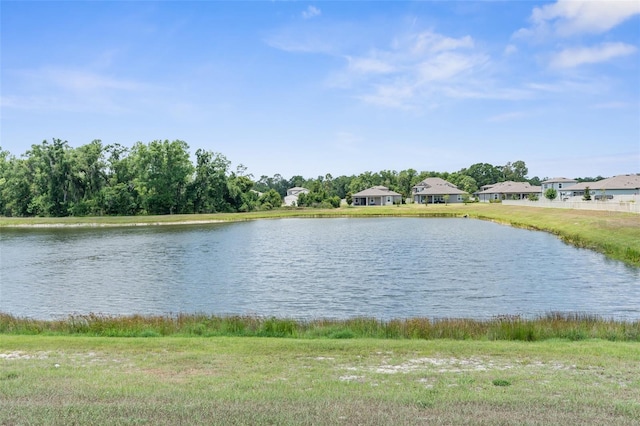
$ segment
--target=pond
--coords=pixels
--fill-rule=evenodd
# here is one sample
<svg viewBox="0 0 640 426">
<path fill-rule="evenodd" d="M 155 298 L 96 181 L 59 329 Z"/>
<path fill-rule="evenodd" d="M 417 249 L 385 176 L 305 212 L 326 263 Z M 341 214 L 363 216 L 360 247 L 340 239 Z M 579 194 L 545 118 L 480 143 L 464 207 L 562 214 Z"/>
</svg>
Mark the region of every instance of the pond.
<svg viewBox="0 0 640 426">
<path fill-rule="evenodd" d="M 3 230 L 0 236 L 0 311 L 22 317 L 49 319 L 75 314 L 97 313 L 113 315 L 194 313 L 275 316 L 299 319 L 369 317 L 384 319 L 415 317 L 462 317 L 482 319 L 505 314 L 531 317 L 554 311 L 588 313 L 619 319 L 640 319 L 640 268 L 629 267 L 593 252 L 568 246 L 550 234 L 519 229 L 479 220 L 440 218 L 344 218 L 336 219 L 280 219 L 221 224 L 141 227 Z"/>
</svg>

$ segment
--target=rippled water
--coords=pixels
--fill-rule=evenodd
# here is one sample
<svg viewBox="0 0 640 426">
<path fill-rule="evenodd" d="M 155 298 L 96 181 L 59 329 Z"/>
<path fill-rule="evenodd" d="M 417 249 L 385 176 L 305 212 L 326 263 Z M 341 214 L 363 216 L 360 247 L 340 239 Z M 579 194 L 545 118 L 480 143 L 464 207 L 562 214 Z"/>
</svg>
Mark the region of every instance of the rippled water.
<svg viewBox="0 0 640 426">
<path fill-rule="evenodd" d="M 385 218 L 347 219 L 285 219 L 199 226 L 92 229 L 4 230 L 0 236 L 0 311 L 16 315 L 48 319 L 73 313 L 140 314 L 194 313 L 271 315 L 300 318 L 372 316 L 384 319 L 419 316 L 484 318 L 501 314 L 537 315 L 552 311 L 591 313 L 621 319 L 640 319 L 640 269 L 605 259 L 602 255 L 566 245 L 551 235 L 468 219 Z"/>
</svg>

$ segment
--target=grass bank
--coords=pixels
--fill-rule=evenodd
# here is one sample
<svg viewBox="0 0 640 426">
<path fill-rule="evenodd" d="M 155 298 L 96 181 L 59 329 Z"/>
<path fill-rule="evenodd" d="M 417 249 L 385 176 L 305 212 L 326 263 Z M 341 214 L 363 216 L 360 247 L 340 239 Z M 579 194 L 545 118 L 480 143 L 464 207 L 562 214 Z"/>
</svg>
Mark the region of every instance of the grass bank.
<svg viewBox="0 0 640 426">
<path fill-rule="evenodd" d="M 342 320 L 322 319 L 303 321 L 283 318 L 248 316 L 221 316 L 198 314 L 181 314 L 169 316 L 114 316 L 90 314 L 86 315 L 72 315 L 64 319 L 47 321 L 16 317 L 0 313 L 0 335 L 77 335 L 107 337 L 161 337 L 171 336 L 192 337 L 196 336 L 213 337 L 279 337 L 309 339 L 327 338 L 334 339 L 358 339 L 367 338 L 390 339 L 439 339 L 504 341 L 540 341 L 552 339 L 566 339 L 574 341 L 594 338 L 612 341 L 625 341 L 640 342 L 640 320 L 627 322 L 601 318 L 591 315 L 551 313 L 534 319 L 527 319 L 516 316 L 502 316 L 487 320 L 410 318 L 385 321 L 373 318 L 354 318 Z"/>
<path fill-rule="evenodd" d="M 173 337 L 156 339 L 84 337 L 4 336 L 0 350 L 0 424 L 88 424 L 117 425 L 140 424 L 169 425 L 179 424 L 240 425 L 253 424 L 312 425 L 357 424 L 361 425 L 482 424 L 598 424 L 637 425 L 640 421 L 640 344 L 592 340 L 573 342 L 558 340 L 539 342 L 498 342 L 476 341 L 281 339 L 218 337 L 203 339 Z"/>
<path fill-rule="evenodd" d="M 396 207 L 374 207 L 344 208 L 327 210 L 305 209 L 287 209 L 259 212 L 226 214 L 178 215 L 156 216 L 110 217 L 23 218 L 0 218 L 0 228 L 71 226 L 92 227 L 197 224 L 216 222 L 228 222 L 261 219 L 270 219 L 294 217 L 369 217 L 392 216 L 427 217 L 465 217 L 487 220 L 528 229 L 550 232 L 569 244 L 599 252 L 613 259 L 620 260 L 632 266 L 640 266 L 640 216 L 632 213 L 560 209 L 543 209 L 493 204 L 478 203 L 465 205 L 407 205 Z"/>
</svg>

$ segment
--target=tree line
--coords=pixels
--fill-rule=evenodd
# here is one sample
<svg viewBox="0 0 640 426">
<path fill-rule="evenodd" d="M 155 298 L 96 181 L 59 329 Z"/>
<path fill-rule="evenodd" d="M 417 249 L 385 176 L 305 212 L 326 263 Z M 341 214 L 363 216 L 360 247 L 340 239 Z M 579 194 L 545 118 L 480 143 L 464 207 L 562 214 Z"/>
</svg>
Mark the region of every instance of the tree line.
<svg viewBox="0 0 640 426">
<path fill-rule="evenodd" d="M 255 179 L 241 163 L 232 171 L 231 162 L 222 154 L 197 148 L 192 162 L 188 144 L 180 140 L 157 140 L 147 143 L 138 142 L 130 148 L 119 144 L 103 144 L 99 139 L 73 149 L 66 140 L 55 139 L 32 145 L 23 156 L 17 157 L 0 148 L 0 214 L 6 216 L 53 216 L 122 215 L 241 212 L 279 208 L 288 189 L 299 185 L 311 191 L 299 198 L 298 205 L 313 207 L 339 207 L 341 199 L 372 186 L 381 185 L 399 193 L 405 198 L 411 197 L 412 187 L 427 177 L 441 177 L 471 194 L 483 186 L 507 180 L 526 181 L 539 186 L 540 178 L 528 179 L 526 163 L 520 160 L 499 167 L 486 163 L 478 163 L 454 173 L 414 170 L 365 172 L 358 175 L 334 177 L 330 174 L 308 179 L 298 175 L 287 179 L 278 174 Z"/>
</svg>

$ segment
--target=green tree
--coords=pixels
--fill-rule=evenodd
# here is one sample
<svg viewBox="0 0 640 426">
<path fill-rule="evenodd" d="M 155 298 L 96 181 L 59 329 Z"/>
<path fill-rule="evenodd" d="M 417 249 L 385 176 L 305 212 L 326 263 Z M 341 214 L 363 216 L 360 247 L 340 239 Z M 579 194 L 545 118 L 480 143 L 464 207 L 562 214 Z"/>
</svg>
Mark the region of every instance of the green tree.
<svg viewBox="0 0 640 426">
<path fill-rule="evenodd" d="M 277 191 L 273 189 L 269 189 L 266 193 L 264 193 L 260 196 L 258 201 L 262 209 L 270 210 L 274 208 L 278 208 L 282 206 L 283 200 L 281 196 Z"/>
<path fill-rule="evenodd" d="M 552 201 L 556 199 L 558 194 L 557 193 L 556 189 L 552 188 L 548 188 L 544 193 L 545 198 L 550 199 L 548 200 Z"/>
<path fill-rule="evenodd" d="M 504 181 L 505 180 L 501 169 L 488 163 L 475 163 L 467 169 L 462 169 L 459 173 L 472 177 L 476 181 L 478 188 L 486 185 L 493 184 Z"/>
<path fill-rule="evenodd" d="M 457 186 L 459 189 L 471 194 L 475 193 L 478 189 L 477 183 L 473 177 L 466 175 L 462 173 L 454 173 L 449 176 L 448 181 Z"/>
<path fill-rule="evenodd" d="M 6 150 L 1 153 L 0 180 L 0 214 L 7 216 L 30 216 L 34 214 L 31 208 L 33 201 L 33 193 L 32 189 L 33 181 L 33 174 L 26 159 L 18 159 L 10 155 Z"/>
<path fill-rule="evenodd" d="M 512 163 L 508 162 L 502 169 L 503 177 L 504 181 L 510 181 L 523 182 L 527 180 L 526 176 L 528 173 L 528 169 L 524 161 L 519 160 Z"/>
<path fill-rule="evenodd" d="M 253 190 L 254 183 L 249 176 L 241 175 L 237 175 L 238 171 L 243 174 L 243 170 L 239 170 L 235 173 L 231 173 L 227 181 L 228 196 L 227 200 L 232 211 L 246 212 L 255 210 L 258 203 L 258 194 Z"/>
<path fill-rule="evenodd" d="M 32 145 L 31 149 L 26 153 L 29 172 L 33 175 L 30 187 L 33 196 L 29 208 L 29 212 L 34 215 L 60 217 L 69 215 L 69 211 L 71 180 L 71 165 L 68 142 L 58 139 L 53 139 L 51 143 L 45 140 L 40 145 Z"/>
<path fill-rule="evenodd" d="M 105 149 L 100 140 L 95 140 L 90 143 L 75 149 L 70 150 L 71 174 L 71 204 L 68 211 L 74 216 L 95 215 L 103 213 L 101 196 L 103 189 L 107 183 L 107 177 L 105 171 Z"/>
<path fill-rule="evenodd" d="M 199 149 L 196 152 L 196 163 L 194 180 L 189 184 L 189 192 L 194 213 L 205 213 L 229 211 L 231 208 L 228 201 L 228 193 L 227 176 L 230 163 L 222 154 L 212 152 Z"/>
<path fill-rule="evenodd" d="M 345 201 L 349 207 L 350 206 L 351 206 L 353 202 L 353 200 L 351 192 L 348 192 L 345 197 Z"/>
<path fill-rule="evenodd" d="M 417 175 L 417 171 L 411 168 L 406 170 L 399 172 L 397 179 L 398 192 L 402 194 L 404 199 L 411 198 L 412 194 L 412 187 L 416 184 L 415 179 Z"/>
<path fill-rule="evenodd" d="M 108 145 L 105 148 L 107 176 L 106 184 L 101 193 L 101 205 L 104 213 L 110 215 L 134 215 L 139 212 L 141 203 L 139 194 L 134 185 L 134 171 L 131 158 L 128 157 L 129 149 L 117 143 Z"/>
<path fill-rule="evenodd" d="M 588 185 L 587 187 L 586 185 L 583 197 L 584 202 L 585 201 L 590 201 L 591 199 L 590 189 Z"/>
<path fill-rule="evenodd" d="M 149 214 L 171 214 L 185 212 L 187 206 L 186 189 L 193 172 L 193 166 L 189 159 L 188 145 L 184 141 L 177 140 L 170 142 L 168 140 L 162 141 L 151 141 L 148 145 L 138 142 L 133 148 L 131 154 L 136 176 L 134 180 L 136 187 L 140 193 L 143 207 Z"/>
</svg>

